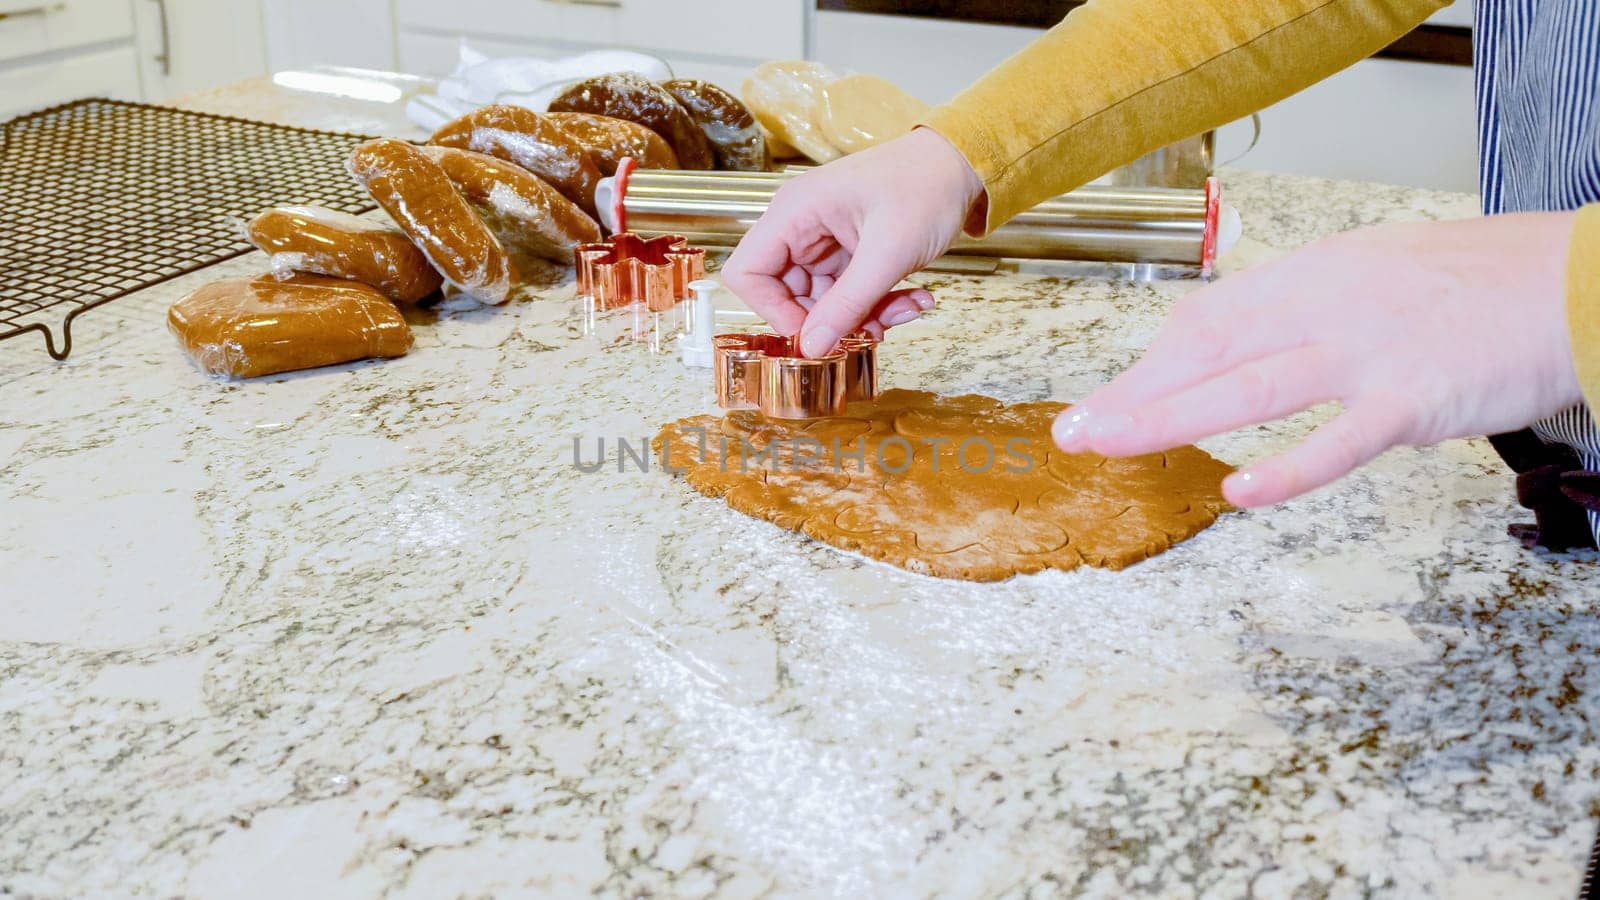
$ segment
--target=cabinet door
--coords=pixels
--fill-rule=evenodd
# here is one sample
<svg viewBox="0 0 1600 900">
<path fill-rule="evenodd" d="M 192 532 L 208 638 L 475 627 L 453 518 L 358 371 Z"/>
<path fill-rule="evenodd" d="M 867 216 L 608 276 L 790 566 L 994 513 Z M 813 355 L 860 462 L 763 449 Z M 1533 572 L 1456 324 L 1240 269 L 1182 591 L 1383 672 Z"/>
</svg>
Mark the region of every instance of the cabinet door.
<svg viewBox="0 0 1600 900">
<path fill-rule="evenodd" d="M 273 71 L 331 65 L 387 70 L 395 69 L 395 31 L 393 14 L 388 0 L 269 0 L 263 6 L 268 67 Z"/>
<path fill-rule="evenodd" d="M 128 38 L 133 34 L 133 24 L 128 0 L 0 0 L 0 61 L 99 43 L 105 43 Z"/>
<path fill-rule="evenodd" d="M 264 74 L 266 69 L 260 0 L 231 0 L 222 4 L 213 0 L 134 0 L 142 72 L 148 100 L 161 100 Z"/>
<path fill-rule="evenodd" d="M 447 34 L 471 33 L 534 36 L 554 34 L 559 26 L 557 7 L 542 0 L 452 0 L 448 3 L 435 0 L 395 0 L 396 23 L 402 28 L 426 29 Z"/>
<path fill-rule="evenodd" d="M 398 57 L 400 69 L 410 74 L 437 77 L 448 75 L 457 66 L 459 39 L 425 32 L 402 30 L 398 39 Z M 677 78 L 697 78 L 710 81 L 737 93 L 757 62 L 753 60 L 721 59 L 708 60 L 666 51 L 646 49 L 662 58 Z M 573 54 L 587 48 L 527 41 L 492 40 L 468 37 L 467 41 L 474 49 L 491 57 L 522 56 L 552 59 Z"/>
<path fill-rule="evenodd" d="M 805 57 L 805 25 L 808 3 L 800 0 L 593 0 L 618 4 L 620 30 L 618 37 L 623 44 L 671 56 L 672 52 L 760 61 L 772 59 L 799 59 Z"/>
<path fill-rule="evenodd" d="M 99 96 L 130 100 L 141 100 L 136 52 L 130 45 L 101 51 L 75 54 L 0 70 L 0 120 L 83 97 Z"/>
</svg>

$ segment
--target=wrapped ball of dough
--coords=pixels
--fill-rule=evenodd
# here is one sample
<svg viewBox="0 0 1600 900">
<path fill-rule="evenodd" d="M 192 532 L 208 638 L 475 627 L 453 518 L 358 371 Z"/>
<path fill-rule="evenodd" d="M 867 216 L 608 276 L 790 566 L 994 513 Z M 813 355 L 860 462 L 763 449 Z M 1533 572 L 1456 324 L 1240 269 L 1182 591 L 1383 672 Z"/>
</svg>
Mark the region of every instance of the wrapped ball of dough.
<svg viewBox="0 0 1600 900">
<path fill-rule="evenodd" d="M 931 111 L 928 105 L 887 80 L 873 75 L 857 74 L 840 78 L 824 86 L 818 122 L 823 136 L 834 146 L 846 154 L 858 152 L 908 132 Z"/>
<path fill-rule="evenodd" d="M 763 126 L 779 139 L 818 163 L 827 163 L 843 154 L 822 135 L 817 119 L 823 88 L 836 77 L 833 72 L 820 64 L 806 61 L 772 61 L 758 66 L 742 87 L 742 99 Z"/>
<path fill-rule="evenodd" d="M 594 192 L 602 175 L 596 162 L 583 144 L 548 117 L 522 107 L 491 104 L 448 122 L 431 136 L 430 144 L 484 153 L 516 164 L 545 180 L 591 216 L 595 215 Z"/>
<path fill-rule="evenodd" d="M 662 137 L 671 146 L 681 169 L 708 170 L 714 167 L 714 158 L 709 143 L 687 111 L 663 87 L 635 73 L 623 72 L 599 76 L 576 83 L 557 96 L 549 105 L 550 112 L 583 112 L 625 119 L 647 127 Z"/>
<path fill-rule="evenodd" d="M 663 87 L 686 109 L 711 146 L 719 169 L 735 171 L 766 171 L 770 162 L 763 130 L 749 109 L 734 95 L 712 83 L 700 80 L 680 79 L 661 83 Z"/>
<path fill-rule="evenodd" d="M 446 147 L 424 147 L 423 152 L 436 163 L 506 247 L 536 256 L 561 262 L 571 262 L 573 249 L 579 244 L 600 241 L 602 234 L 597 222 L 543 181 L 520 167 L 488 155 Z"/>
<path fill-rule="evenodd" d="M 678 167 L 677 156 L 663 138 L 650 129 L 631 121 L 597 114 L 570 112 L 550 112 L 547 116 L 588 150 L 603 175 L 612 176 L 623 157 L 632 157 L 641 169 L 674 169 Z"/>
<path fill-rule="evenodd" d="M 509 299 L 512 279 L 510 260 L 498 239 L 455 188 L 446 173 L 419 148 L 398 139 L 376 139 L 357 146 L 348 162 L 349 170 L 446 279 L 464 291 L 488 303 L 503 304 Z"/>
<path fill-rule="evenodd" d="M 440 289 L 441 277 L 424 255 L 398 228 L 334 210 L 311 206 L 290 206 L 269 209 L 252 218 L 247 225 L 248 237 L 257 248 L 269 254 L 272 270 L 279 275 L 301 272 L 357 281 L 378 289 L 396 303 L 413 304 Z"/>
<path fill-rule="evenodd" d="M 372 357 L 404 356 L 412 344 L 411 330 L 392 302 L 373 287 L 355 281 L 312 275 L 297 275 L 285 280 L 266 275 L 255 278 L 221 281 L 198 288 L 169 308 L 168 325 L 194 363 L 208 375 L 244 378 L 337 364 Z"/>
</svg>

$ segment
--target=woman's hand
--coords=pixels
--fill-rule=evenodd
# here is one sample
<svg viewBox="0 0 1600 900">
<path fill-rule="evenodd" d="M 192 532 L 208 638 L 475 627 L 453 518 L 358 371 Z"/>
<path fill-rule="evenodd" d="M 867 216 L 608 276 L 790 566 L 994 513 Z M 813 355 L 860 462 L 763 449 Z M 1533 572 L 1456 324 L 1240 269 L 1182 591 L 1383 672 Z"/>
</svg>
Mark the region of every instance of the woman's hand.
<svg viewBox="0 0 1600 900">
<path fill-rule="evenodd" d="M 1581 401 L 1565 318 L 1565 264 L 1573 213 L 1539 213 L 1365 229 L 1316 242 L 1279 260 L 1221 280 L 1182 298 L 1140 362 L 1057 420 L 1054 437 L 1063 450 L 1122 456 L 1156 451 L 1255 423 L 1277 419 L 1328 401 L 1340 401 L 1345 411 L 1288 451 L 1233 474 L 1223 483 L 1226 497 L 1240 507 L 1275 503 L 1327 484 L 1398 444 L 1427 445 L 1450 438 L 1510 431 Z"/>
<path fill-rule="evenodd" d="M 902 137 L 803 174 L 781 187 L 764 215 L 744 237 L 721 272 L 724 284 L 784 335 L 799 334 L 802 353 L 813 358 L 831 351 L 842 336 L 863 327 L 880 337 L 884 328 L 911 321 L 934 304 L 931 294 L 921 289 L 892 290 L 900 280 L 938 258 L 953 239 L 984 186 L 964 159 L 941 135 L 920 127 Z"/>
</svg>

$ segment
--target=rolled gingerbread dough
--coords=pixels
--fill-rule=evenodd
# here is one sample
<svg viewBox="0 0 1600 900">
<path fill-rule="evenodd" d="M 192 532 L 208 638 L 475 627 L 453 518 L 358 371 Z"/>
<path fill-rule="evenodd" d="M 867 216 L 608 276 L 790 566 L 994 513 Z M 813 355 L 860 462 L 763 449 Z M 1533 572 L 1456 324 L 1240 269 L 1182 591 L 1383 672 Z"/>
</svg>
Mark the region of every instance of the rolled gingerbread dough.
<svg viewBox="0 0 1600 900">
<path fill-rule="evenodd" d="M 923 574 L 975 581 L 995 581 L 1048 568 L 1068 570 L 1084 564 L 1116 570 L 1160 553 L 1209 526 L 1228 507 L 1219 485 L 1232 468 L 1192 445 L 1126 460 L 1059 452 L 1050 441 L 1050 424 L 1066 404 L 1051 402 L 1008 404 L 981 395 L 941 396 L 921 391 L 889 390 L 875 402 L 852 404 L 845 416 L 811 420 L 771 420 L 749 411 L 682 419 L 663 426 L 654 441 L 658 457 L 706 496 L 724 499 L 731 508 L 832 545 Z"/>
</svg>

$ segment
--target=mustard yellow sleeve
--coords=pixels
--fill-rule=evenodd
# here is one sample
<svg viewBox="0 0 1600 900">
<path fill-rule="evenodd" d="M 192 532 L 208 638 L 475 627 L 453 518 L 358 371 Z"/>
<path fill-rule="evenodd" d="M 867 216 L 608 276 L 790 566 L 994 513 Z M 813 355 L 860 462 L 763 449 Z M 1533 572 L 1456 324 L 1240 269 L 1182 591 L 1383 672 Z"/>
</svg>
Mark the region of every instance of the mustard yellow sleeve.
<svg viewBox="0 0 1600 900">
<path fill-rule="evenodd" d="M 1592 409 L 1600 410 L 1600 203 L 1580 208 L 1575 219 L 1569 244 L 1566 278 L 1568 329 L 1575 371 L 1584 397 Z"/>
<path fill-rule="evenodd" d="M 1092 0 L 943 107 L 936 109 L 925 123 L 949 140 L 974 168 L 988 190 L 985 233 L 1043 199 L 1074 188 L 1153 149 L 1218 126 L 1288 96 L 1372 54 L 1446 4 L 1449 0 Z"/>
</svg>

